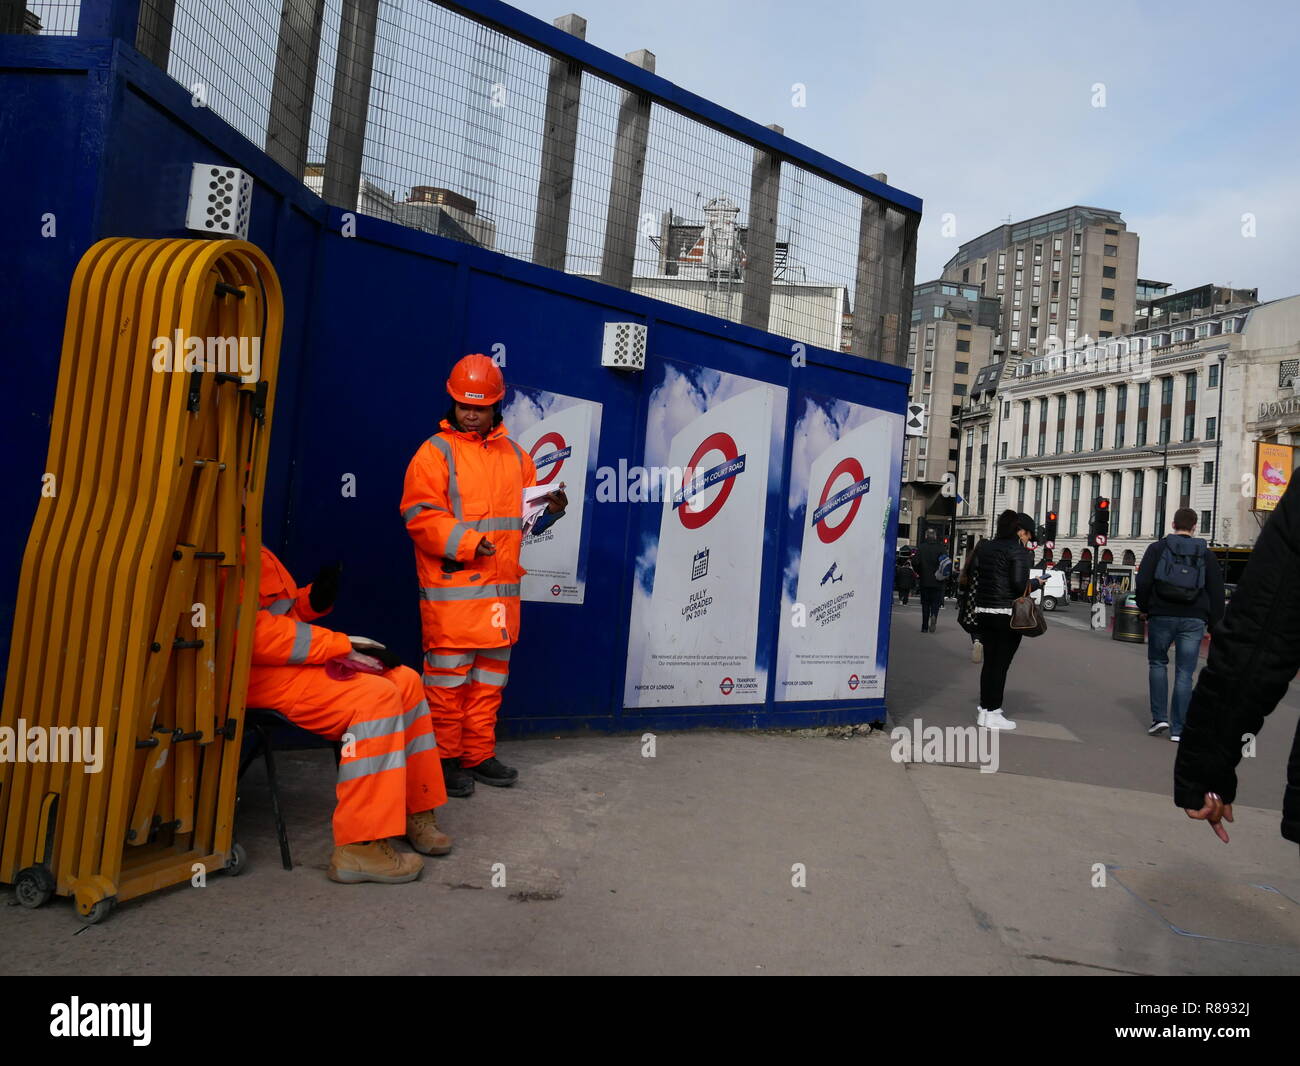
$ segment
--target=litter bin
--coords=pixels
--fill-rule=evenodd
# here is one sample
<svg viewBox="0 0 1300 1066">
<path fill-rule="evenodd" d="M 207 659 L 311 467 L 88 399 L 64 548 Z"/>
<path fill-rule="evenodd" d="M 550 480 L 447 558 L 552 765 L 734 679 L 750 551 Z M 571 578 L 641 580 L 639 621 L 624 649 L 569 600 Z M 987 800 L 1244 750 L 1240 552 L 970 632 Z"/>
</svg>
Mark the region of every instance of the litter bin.
<svg viewBox="0 0 1300 1066">
<path fill-rule="evenodd" d="M 1135 604 L 1127 601 L 1115 607 L 1115 618 L 1112 636 L 1113 640 L 1137 643 L 1145 643 L 1145 626 L 1138 608 Z"/>
</svg>

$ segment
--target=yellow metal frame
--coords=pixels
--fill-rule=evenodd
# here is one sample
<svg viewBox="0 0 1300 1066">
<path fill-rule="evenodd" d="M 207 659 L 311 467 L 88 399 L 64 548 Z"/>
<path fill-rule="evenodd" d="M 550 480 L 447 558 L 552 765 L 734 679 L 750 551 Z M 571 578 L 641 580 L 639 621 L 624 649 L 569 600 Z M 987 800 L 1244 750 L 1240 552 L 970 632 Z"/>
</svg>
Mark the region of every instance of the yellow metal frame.
<svg viewBox="0 0 1300 1066">
<path fill-rule="evenodd" d="M 248 242 L 117 238 L 96 243 L 81 259 L 71 285 L 46 468 L 56 492 L 40 499 L 24 555 L 0 725 L 102 729 L 104 766 L 94 775 L 66 762 L 0 764 L 0 881 L 12 882 L 24 871 L 43 870 L 59 895 L 75 895 L 79 913 L 94 920 L 107 904 L 190 879 L 195 862 L 212 871 L 230 864 L 236 784 L 260 565 L 262 495 L 283 321 L 282 293 L 274 268 L 262 252 Z M 194 371 L 154 368 L 157 338 L 229 338 L 260 342 L 260 381 L 247 382 L 206 365 Z M 191 624 L 191 607 L 204 604 L 203 626 Z"/>
</svg>

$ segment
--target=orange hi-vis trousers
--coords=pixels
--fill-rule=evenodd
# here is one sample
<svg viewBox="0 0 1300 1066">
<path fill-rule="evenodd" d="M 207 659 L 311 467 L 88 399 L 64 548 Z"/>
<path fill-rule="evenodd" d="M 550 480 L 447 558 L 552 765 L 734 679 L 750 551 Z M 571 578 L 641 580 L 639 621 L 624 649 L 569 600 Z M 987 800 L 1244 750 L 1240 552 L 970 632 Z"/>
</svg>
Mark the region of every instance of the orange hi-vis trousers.
<svg viewBox="0 0 1300 1066">
<path fill-rule="evenodd" d="M 508 677 L 511 646 L 494 648 L 455 649 L 437 648 L 426 650 L 423 676 L 424 690 L 442 758 L 459 757 L 462 767 L 475 766 L 494 756 L 496 719 Z"/>
<path fill-rule="evenodd" d="M 337 803 L 332 821 L 336 846 L 405 835 L 407 815 L 443 806 L 447 797 L 432 720 L 418 673 L 404 666 L 379 674 L 358 674 L 347 680 L 332 680 L 321 666 L 252 666 L 246 705 L 276 709 L 300 727 L 343 744 L 336 789 Z"/>
</svg>

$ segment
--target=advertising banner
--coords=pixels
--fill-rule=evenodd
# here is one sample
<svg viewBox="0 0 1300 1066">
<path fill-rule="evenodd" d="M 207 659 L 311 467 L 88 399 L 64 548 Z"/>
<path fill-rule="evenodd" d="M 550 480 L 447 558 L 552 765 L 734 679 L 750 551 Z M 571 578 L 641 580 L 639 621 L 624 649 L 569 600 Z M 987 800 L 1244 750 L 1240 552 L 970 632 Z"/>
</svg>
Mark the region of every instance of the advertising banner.
<svg viewBox="0 0 1300 1066">
<path fill-rule="evenodd" d="M 1261 442 L 1256 443 L 1255 491 L 1254 511 L 1271 511 L 1275 509 L 1286 490 L 1294 469 L 1294 446 Z"/>
<path fill-rule="evenodd" d="M 650 485 L 659 507 L 658 532 L 645 533 L 638 557 L 629 640 L 626 707 L 677 706 L 762 702 L 766 697 L 768 663 L 758 653 L 760 595 L 769 497 L 778 488 L 786 396 L 782 387 L 698 367 L 666 362 L 661 365 L 664 378 L 652 393 L 647 427 L 646 460 Z"/>
<path fill-rule="evenodd" d="M 889 604 L 887 533 L 899 482 L 903 420 L 896 415 L 826 397 L 805 396 L 803 413 L 795 425 L 788 510 L 790 526 L 785 559 L 775 695 L 777 701 L 881 698 L 884 690 L 886 650 L 877 642 Z"/>
<path fill-rule="evenodd" d="M 580 604 L 584 601 L 589 523 L 588 502 L 595 473 L 602 406 L 598 403 L 541 390 L 510 386 L 503 407 L 503 419 L 513 439 L 531 455 L 536 466 L 538 485 L 558 488 L 563 482 L 569 503 L 564 517 L 542 533 L 524 537 L 520 563 L 528 572 L 521 582 L 521 599 L 530 601 Z"/>
</svg>

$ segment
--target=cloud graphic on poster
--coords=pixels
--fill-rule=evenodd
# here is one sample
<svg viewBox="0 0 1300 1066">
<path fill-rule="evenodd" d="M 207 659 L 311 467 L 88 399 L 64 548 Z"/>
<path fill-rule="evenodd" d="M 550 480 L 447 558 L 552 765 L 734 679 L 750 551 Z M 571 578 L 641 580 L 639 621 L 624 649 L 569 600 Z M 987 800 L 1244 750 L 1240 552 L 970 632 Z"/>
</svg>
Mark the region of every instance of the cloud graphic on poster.
<svg viewBox="0 0 1300 1066">
<path fill-rule="evenodd" d="M 502 411 L 502 418 L 509 430 L 511 436 L 517 438 L 558 409 L 557 402 L 559 397 L 555 394 L 516 386 L 512 387 L 510 396 Z"/>
<path fill-rule="evenodd" d="M 788 509 L 792 516 L 806 505 L 808 493 L 808 479 L 813 460 L 846 433 L 869 420 L 871 413 L 858 406 L 840 400 L 805 398 L 804 412 L 794 429 Z"/>
</svg>

